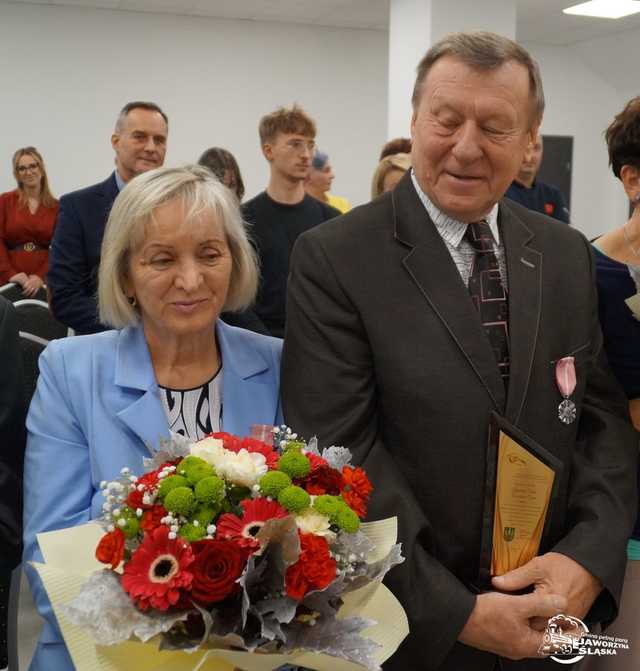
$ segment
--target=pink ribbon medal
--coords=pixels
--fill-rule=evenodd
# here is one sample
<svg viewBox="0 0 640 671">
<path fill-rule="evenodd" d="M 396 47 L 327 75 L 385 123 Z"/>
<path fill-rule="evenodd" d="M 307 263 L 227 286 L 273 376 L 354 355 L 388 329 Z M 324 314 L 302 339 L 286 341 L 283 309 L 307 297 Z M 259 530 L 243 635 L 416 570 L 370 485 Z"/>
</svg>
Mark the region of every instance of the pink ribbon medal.
<svg viewBox="0 0 640 671">
<path fill-rule="evenodd" d="M 577 412 L 575 403 L 569 398 L 575 389 L 576 385 L 575 358 L 571 356 L 557 360 L 555 372 L 557 385 L 563 399 L 558 408 L 558 416 L 561 421 L 566 424 L 570 424 L 575 421 Z"/>
</svg>

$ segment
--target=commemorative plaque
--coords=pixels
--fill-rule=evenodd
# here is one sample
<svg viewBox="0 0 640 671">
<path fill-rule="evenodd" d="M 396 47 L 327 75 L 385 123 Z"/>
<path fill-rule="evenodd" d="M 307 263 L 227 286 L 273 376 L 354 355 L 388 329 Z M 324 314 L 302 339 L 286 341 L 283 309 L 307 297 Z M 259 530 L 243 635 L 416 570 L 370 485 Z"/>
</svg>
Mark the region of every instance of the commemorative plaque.
<svg viewBox="0 0 640 671">
<path fill-rule="evenodd" d="M 494 413 L 490 424 L 479 582 L 482 589 L 490 589 L 491 577 L 504 574 L 525 564 L 538 554 L 548 528 L 548 523 L 559 480 L 562 464 L 558 459 L 503 418 Z"/>
</svg>

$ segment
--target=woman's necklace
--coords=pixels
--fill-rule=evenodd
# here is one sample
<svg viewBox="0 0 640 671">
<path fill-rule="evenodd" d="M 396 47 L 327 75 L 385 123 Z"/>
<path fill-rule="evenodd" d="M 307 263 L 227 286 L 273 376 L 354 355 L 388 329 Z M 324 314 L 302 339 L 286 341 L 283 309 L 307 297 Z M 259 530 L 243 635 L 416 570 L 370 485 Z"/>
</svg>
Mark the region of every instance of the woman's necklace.
<svg viewBox="0 0 640 671">
<path fill-rule="evenodd" d="M 630 240 L 626 229 L 628 223 L 629 225 L 630 221 L 630 220 L 624 224 L 622 228 L 624 238 L 628 246 L 631 250 L 635 256 L 640 258 L 640 253 L 633 245 Z"/>
</svg>

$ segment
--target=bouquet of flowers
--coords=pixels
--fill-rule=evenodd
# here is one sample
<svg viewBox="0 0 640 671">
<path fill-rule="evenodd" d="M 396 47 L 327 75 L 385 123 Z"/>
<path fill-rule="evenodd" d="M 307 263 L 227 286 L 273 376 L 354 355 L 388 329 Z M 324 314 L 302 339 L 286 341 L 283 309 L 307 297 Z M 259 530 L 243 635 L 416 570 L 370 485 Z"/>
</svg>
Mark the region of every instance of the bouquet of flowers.
<svg viewBox="0 0 640 671">
<path fill-rule="evenodd" d="M 101 521 L 105 532 L 94 551 L 97 559 L 111 568 L 91 574 L 74 600 L 60 608 L 70 622 L 90 631 L 96 643 L 109 646 L 133 639 L 145 641 L 159 635 L 161 649 L 182 650 L 209 648 L 284 655 L 299 649 L 338 657 L 371 670 L 380 668 L 375 655 L 378 645 L 360 633 L 374 623 L 359 616 L 338 616 L 345 595 L 357 589 L 372 594 L 390 568 L 404 560 L 397 544 L 375 562 L 368 561 L 374 545 L 360 527 L 373 488 L 362 468 L 350 466 L 351 452 L 340 446 L 319 451 L 315 438 L 306 443 L 287 427 L 276 427 L 269 442 L 218 432 L 194 444 L 177 435 L 164 442 L 155 457 L 145 462 L 146 472 L 137 478 L 124 467 L 118 480 L 100 483 L 105 499 Z"/>
</svg>

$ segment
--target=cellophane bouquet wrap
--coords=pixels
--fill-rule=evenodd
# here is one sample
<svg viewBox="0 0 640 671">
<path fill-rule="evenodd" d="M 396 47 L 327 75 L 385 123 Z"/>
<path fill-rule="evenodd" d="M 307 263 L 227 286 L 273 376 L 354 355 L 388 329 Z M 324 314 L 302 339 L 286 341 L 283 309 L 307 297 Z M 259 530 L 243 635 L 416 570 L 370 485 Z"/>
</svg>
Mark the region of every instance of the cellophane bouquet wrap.
<svg viewBox="0 0 640 671">
<path fill-rule="evenodd" d="M 107 568 L 89 575 L 75 598 L 58 609 L 68 621 L 90 632 L 97 645 L 112 646 L 134 640 L 158 642 L 160 650 L 227 650 L 272 655 L 281 661 L 295 651 L 312 652 L 342 660 L 370 670 L 379 669 L 378 644 L 362 633 L 374 623 L 354 612 L 345 617 L 340 611 L 346 596 L 358 590 L 362 606 L 374 594 L 387 571 L 402 561 L 400 545 L 394 544 L 373 562 L 374 545 L 361 526 L 373 488 L 362 468 L 352 466 L 350 450 L 336 446 L 319 451 L 315 438 L 305 443 L 287 427 L 277 427 L 268 442 L 218 432 L 194 444 L 174 434 L 145 465 L 146 473 L 135 476 L 124 466 L 118 480 L 100 483 L 105 499 L 100 523 L 105 532 L 92 552 Z"/>
</svg>

